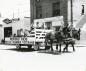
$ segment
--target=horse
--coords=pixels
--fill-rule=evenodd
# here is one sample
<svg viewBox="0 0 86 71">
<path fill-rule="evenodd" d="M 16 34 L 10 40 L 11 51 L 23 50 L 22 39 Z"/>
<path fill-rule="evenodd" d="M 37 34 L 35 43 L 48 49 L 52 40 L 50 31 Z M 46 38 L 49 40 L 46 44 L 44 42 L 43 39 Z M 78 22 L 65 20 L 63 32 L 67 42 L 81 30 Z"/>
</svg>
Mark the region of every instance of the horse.
<svg viewBox="0 0 86 71">
<path fill-rule="evenodd" d="M 73 29 L 72 32 L 73 39 L 74 38 L 78 40 L 80 40 L 80 30 Z"/>
<path fill-rule="evenodd" d="M 51 51 L 53 51 L 53 47 L 52 44 L 55 43 L 56 43 L 56 48 L 58 51 L 58 46 L 60 46 L 59 52 L 61 52 L 61 45 L 63 41 L 63 36 L 61 31 L 52 31 L 54 32 L 47 33 L 45 37 L 45 50 L 51 48 Z"/>
<path fill-rule="evenodd" d="M 53 50 L 53 49 L 52 45 L 55 39 L 55 32 L 49 32 L 51 33 L 47 33 L 45 37 L 45 50 L 49 49 L 50 47 L 52 52 Z"/>
<path fill-rule="evenodd" d="M 73 38 L 66 38 L 68 39 L 64 39 L 64 44 L 66 45 L 64 49 L 63 50 L 64 53 L 65 49 L 68 53 L 68 46 L 71 45 L 72 45 L 73 49 L 74 52 L 75 50 L 74 46 L 75 42 L 75 39 Z"/>
<path fill-rule="evenodd" d="M 62 44 L 66 45 L 64 49 L 65 52 L 65 50 L 68 51 L 68 45 L 71 44 L 73 48 L 73 51 L 75 51 L 74 45 L 75 43 L 75 39 L 79 40 L 80 36 L 79 35 L 78 30 L 73 31 L 75 30 L 71 30 L 68 34 L 67 32 L 67 37 L 64 36 L 64 32 L 62 31 L 54 31 L 46 34 L 45 39 L 45 51 L 48 47 L 48 50 L 50 47 L 52 52 L 53 50 L 52 44 L 55 43 L 56 43 L 56 48 L 58 51 L 58 46 L 59 44 L 60 48 L 59 52 L 61 52 L 61 46 Z M 72 35 L 71 36 L 71 34 L 72 34 Z M 49 46 L 49 44 L 50 44 L 50 45 Z"/>
<path fill-rule="evenodd" d="M 73 29 L 72 29 L 68 35 L 68 36 L 64 41 L 65 46 L 66 45 L 64 49 L 62 50 L 65 51 L 65 50 L 68 51 L 68 45 L 72 45 L 73 49 L 74 52 L 75 50 L 74 45 L 76 40 L 80 40 L 80 34 L 79 30 Z"/>
<path fill-rule="evenodd" d="M 63 43 L 64 36 L 62 32 L 63 31 L 57 31 L 55 34 L 56 44 L 56 48 L 58 52 L 58 45 L 60 47 L 59 52 L 61 52 L 61 46 Z"/>
</svg>

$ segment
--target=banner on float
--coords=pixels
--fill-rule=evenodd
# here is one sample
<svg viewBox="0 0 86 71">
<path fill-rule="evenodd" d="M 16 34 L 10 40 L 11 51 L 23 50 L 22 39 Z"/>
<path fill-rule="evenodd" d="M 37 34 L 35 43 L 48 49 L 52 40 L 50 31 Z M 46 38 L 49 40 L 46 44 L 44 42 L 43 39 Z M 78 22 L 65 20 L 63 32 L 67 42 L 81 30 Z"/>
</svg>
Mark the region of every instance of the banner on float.
<svg viewBox="0 0 86 71">
<path fill-rule="evenodd" d="M 8 37 L 10 38 L 5 38 L 5 43 L 8 44 L 34 44 L 35 40 L 35 38 L 31 37 Z"/>
</svg>

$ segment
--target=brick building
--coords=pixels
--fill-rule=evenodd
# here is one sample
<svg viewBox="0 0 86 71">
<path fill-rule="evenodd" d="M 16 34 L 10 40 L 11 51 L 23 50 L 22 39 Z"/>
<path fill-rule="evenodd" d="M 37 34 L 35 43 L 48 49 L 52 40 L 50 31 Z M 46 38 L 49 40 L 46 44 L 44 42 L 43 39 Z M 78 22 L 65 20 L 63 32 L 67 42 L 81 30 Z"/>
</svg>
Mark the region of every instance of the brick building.
<svg viewBox="0 0 86 71">
<path fill-rule="evenodd" d="M 67 24 L 68 18 L 67 14 L 68 15 L 67 7 L 68 3 L 67 2 L 69 1 L 65 0 L 30 0 L 31 10 L 31 21 L 32 23 L 34 19 L 46 18 L 58 16 L 64 16 L 64 20 L 65 24 Z"/>
<path fill-rule="evenodd" d="M 31 10 L 30 9 L 31 13 L 31 21 L 32 23 L 34 19 L 49 18 L 49 17 L 62 16 L 64 17 L 64 23 L 65 25 L 70 23 L 71 17 L 71 8 L 70 10 L 71 6 L 70 8 L 71 4 L 70 6 L 70 0 L 30 0 L 30 4 Z M 86 2 L 83 1 L 85 0 L 72 0 L 73 2 L 73 19 L 74 21 L 81 17 L 82 13 L 81 14 L 82 10 L 82 5 L 86 6 L 82 3 L 86 3 Z"/>
</svg>

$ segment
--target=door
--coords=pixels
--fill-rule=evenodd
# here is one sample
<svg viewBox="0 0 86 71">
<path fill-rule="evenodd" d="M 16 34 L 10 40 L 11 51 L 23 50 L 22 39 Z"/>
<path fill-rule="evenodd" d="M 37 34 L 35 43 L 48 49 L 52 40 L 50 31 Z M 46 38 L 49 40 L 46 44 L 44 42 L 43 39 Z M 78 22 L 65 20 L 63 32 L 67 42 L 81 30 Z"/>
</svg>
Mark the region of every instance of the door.
<svg viewBox="0 0 86 71">
<path fill-rule="evenodd" d="M 4 38 L 7 37 L 11 37 L 12 35 L 12 27 L 4 27 Z"/>
</svg>

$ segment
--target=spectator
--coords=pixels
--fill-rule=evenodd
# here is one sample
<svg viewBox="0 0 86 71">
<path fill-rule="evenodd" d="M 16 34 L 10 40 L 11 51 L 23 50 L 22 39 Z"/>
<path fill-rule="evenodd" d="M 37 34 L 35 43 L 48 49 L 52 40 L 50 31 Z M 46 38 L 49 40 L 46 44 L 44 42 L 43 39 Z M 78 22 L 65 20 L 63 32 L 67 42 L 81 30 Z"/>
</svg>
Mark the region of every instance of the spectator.
<svg viewBox="0 0 86 71">
<path fill-rule="evenodd" d="M 70 31 L 68 27 L 69 26 L 65 26 L 63 29 L 63 33 L 65 37 L 68 37 Z"/>
</svg>

